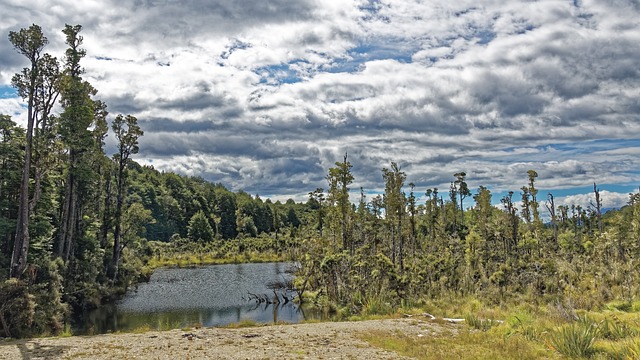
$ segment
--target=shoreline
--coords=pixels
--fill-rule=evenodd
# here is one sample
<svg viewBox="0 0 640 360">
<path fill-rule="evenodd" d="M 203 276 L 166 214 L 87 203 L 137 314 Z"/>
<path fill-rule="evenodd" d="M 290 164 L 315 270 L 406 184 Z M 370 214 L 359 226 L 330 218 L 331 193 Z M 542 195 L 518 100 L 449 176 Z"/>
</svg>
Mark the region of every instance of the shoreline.
<svg viewBox="0 0 640 360">
<path fill-rule="evenodd" d="M 177 329 L 165 331 L 152 331 L 141 333 L 119 333 L 84 336 L 45 338 L 0 341 L 0 359 L 130 359 L 134 358 L 147 359 L 174 359 L 179 358 L 202 359 L 258 359 L 279 358 L 283 359 L 324 358 L 406 359 L 396 353 L 373 347 L 368 343 L 361 339 L 361 335 L 377 331 L 400 332 L 407 335 L 419 337 L 437 334 L 446 331 L 455 331 L 454 325 L 440 324 L 423 319 L 397 319 L 370 320 L 347 322 L 328 322 L 272 325 L 240 328 L 221 328 Z"/>
</svg>

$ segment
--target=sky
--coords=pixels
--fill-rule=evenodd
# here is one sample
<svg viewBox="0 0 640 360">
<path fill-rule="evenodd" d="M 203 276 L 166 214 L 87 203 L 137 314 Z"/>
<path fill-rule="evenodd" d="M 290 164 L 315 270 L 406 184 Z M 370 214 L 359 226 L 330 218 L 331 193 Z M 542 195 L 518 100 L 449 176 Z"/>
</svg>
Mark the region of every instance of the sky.
<svg viewBox="0 0 640 360">
<path fill-rule="evenodd" d="M 427 188 L 437 187 L 444 194 L 457 172 L 464 171 L 473 194 L 481 184 L 492 191 L 494 204 L 509 190 L 519 202 L 520 188 L 527 184 L 527 169 L 538 172 L 539 200 L 551 191 L 557 202 L 589 206 L 594 181 L 602 192 L 603 207 L 621 207 L 640 186 L 640 4 L 637 0 L 502 1 L 496 0 L 451 1 L 439 0 L 122 0 L 84 1 L 0 0 L 0 112 L 24 124 L 26 115 L 24 103 L 10 86 L 10 77 L 28 63 L 9 43 L 7 33 L 38 23 L 51 43 L 44 50 L 61 58 L 65 48 L 62 30 L 65 24 L 81 24 L 87 56 L 82 60 L 86 79 L 99 91 L 96 98 L 106 102 L 111 115 L 132 114 L 145 132 L 134 160 L 161 170 L 196 176 L 265 198 L 304 201 L 311 190 L 327 187 L 326 172 L 347 153 L 355 180 L 351 187 L 355 200 L 361 187 L 370 196 L 385 191 L 381 170 L 396 161 L 421 197 Z M 115 149 L 112 135 L 107 138 L 108 149 Z"/>
</svg>

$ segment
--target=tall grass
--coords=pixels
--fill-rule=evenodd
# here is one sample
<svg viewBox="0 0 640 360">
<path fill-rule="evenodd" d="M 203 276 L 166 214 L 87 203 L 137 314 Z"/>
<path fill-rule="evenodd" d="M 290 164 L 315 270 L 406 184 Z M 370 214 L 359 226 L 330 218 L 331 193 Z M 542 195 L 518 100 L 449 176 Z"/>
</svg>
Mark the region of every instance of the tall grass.
<svg viewBox="0 0 640 360">
<path fill-rule="evenodd" d="M 495 325 L 499 324 L 499 322 L 489 319 L 482 319 L 477 316 L 473 314 L 469 314 L 465 316 L 465 323 L 469 326 L 475 329 L 483 331 L 487 331 Z"/>
<path fill-rule="evenodd" d="M 640 359 L 640 341 L 636 339 L 626 342 L 619 348 L 618 354 L 620 359 Z"/>
<path fill-rule="evenodd" d="M 553 349 L 564 355 L 572 358 L 583 357 L 589 357 L 595 353 L 594 345 L 598 335 L 598 327 L 596 323 L 587 320 L 583 321 L 578 321 L 561 327 L 549 333 L 549 346 Z"/>
<path fill-rule="evenodd" d="M 614 313 L 601 321 L 599 325 L 601 337 L 607 339 L 617 341 L 615 340 L 619 340 L 640 335 L 640 333 L 637 328 L 632 327 L 631 325 L 623 321 L 618 317 Z"/>
<path fill-rule="evenodd" d="M 508 318 L 507 323 L 509 327 L 506 334 L 508 336 L 515 335 L 517 334 L 523 336 L 526 340 L 531 341 L 539 341 L 541 333 L 545 330 L 541 330 L 539 325 L 536 324 L 536 319 L 531 313 L 523 311 L 519 311 Z"/>
</svg>

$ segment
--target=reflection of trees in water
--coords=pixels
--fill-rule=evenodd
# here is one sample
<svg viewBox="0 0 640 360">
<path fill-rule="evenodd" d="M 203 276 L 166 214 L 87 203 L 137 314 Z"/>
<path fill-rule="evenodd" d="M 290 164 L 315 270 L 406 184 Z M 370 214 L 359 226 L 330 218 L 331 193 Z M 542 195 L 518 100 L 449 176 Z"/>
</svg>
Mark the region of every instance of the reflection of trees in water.
<svg viewBox="0 0 640 360">
<path fill-rule="evenodd" d="M 246 320 L 254 321 L 260 323 L 285 322 L 296 323 L 311 318 L 318 318 L 323 315 L 313 309 L 302 309 L 295 299 L 297 295 L 292 282 L 296 264 L 288 263 L 267 264 L 224 265 L 200 268 L 189 271 L 183 269 L 159 270 L 152 281 L 139 291 L 132 291 L 126 307 L 122 305 L 122 301 L 80 314 L 74 320 L 72 327 L 75 334 L 96 334 L 119 331 L 130 331 L 137 328 L 168 329 L 190 326 L 197 324 L 204 326 L 222 326 Z M 250 300 L 246 294 L 247 288 L 265 298 L 265 301 Z M 185 288 L 187 282 L 190 287 Z"/>
<path fill-rule="evenodd" d="M 121 331 L 130 331 L 138 328 L 149 327 L 153 329 L 168 329 L 179 328 L 199 324 L 206 327 L 217 326 L 223 326 L 245 320 L 250 320 L 260 323 L 273 323 L 282 322 L 297 323 L 309 319 L 307 312 L 304 308 L 293 302 L 268 303 L 264 302 L 260 303 L 254 301 L 243 306 L 234 306 L 222 308 L 213 308 L 167 311 L 146 313 L 130 312 L 119 312 L 115 306 L 108 306 L 86 313 L 75 320 L 73 329 L 75 334 L 79 335 L 86 334 L 96 334 Z M 311 310 L 311 318 L 318 318 L 318 314 Z"/>
<path fill-rule="evenodd" d="M 294 287 L 292 278 L 287 278 L 283 277 L 280 279 L 271 281 L 266 284 L 266 288 L 272 292 L 272 295 L 267 293 L 260 293 L 256 294 L 249 292 L 247 300 L 259 303 L 272 304 L 286 304 L 294 300 L 297 294 L 299 294 L 298 290 Z"/>
</svg>

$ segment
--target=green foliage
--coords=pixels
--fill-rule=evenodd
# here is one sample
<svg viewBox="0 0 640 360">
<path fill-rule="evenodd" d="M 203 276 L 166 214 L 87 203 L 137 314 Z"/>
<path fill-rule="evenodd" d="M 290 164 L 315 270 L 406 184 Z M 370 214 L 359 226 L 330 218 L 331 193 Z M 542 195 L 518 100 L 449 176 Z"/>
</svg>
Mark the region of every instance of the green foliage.
<svg viewBox="0 0 640 360">
<path fill-rule="evenodd" d="M 204 212 L 200 211 L 193 215 L 189 222 L 188 231 L 188 236 L 190 240 L 195 241 L 200 241 L 209 242 L 213 240 L 215 235 L 213 230 Z"/>
<path fill-rule="evenodd" d="M 64 330 L 64 323 L 69 311 L 68 306 L 62 302 L 62 296 L 64 280 L 61 273 L 64 267 L 63 263 L 60 258 L 53 260 L 44 260 L 37 274 L 37 281 L 31 287 L 30 292 L 34 297 L 34 301 L 36 305 L 33 319 L 32 334 L 49 334 L 56 335 Z"/>
<path fill-rule="evenodd" d="M 0 283 L 0 326 L 5 337 L 16 337 L 18 338 L 32 335 L 31 326 L 34 320 L 36 303 L 33 295 L 29 293 L 27 285 L 14 278 Z"/>
</svg>

